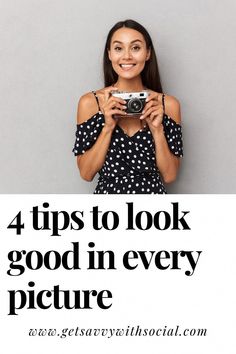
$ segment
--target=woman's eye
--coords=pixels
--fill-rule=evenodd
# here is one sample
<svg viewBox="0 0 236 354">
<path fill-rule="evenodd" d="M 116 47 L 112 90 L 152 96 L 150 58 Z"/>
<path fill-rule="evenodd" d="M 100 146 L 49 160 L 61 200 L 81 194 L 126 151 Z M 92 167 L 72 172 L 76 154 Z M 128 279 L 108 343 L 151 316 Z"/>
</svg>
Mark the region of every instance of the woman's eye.
<svg viewBox="0 0 236 354">
<path fill-rule="evenodd" d="M 121 51 L 122 48 L 120 47 L 115 47 L 114 50 L 117 51 Z"/>
<path fill-rule="evenodd" d="M 140 47 L 139 46 L 135 46 L 132 48 L 135 52 L 136 51 L 140 50 Z"/>
</svg>

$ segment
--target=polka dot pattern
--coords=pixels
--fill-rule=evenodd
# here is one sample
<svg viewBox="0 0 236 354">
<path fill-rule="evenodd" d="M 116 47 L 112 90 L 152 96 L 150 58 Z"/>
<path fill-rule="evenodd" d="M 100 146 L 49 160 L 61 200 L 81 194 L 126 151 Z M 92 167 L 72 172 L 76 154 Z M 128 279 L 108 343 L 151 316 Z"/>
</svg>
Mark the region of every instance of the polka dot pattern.
<svg viewBox="0 0 236 354">
<path fill-rule="evenodd" d="M 151 132 L 148 129 L 140 130 L 131 137 L 125 134 L 121 127 L 117 126 L 113 132 L 112 138 L 107 153 L 104 164 L 99 173 L 99 177 L 98 184 L 94 192 L 96 194 L 155 194 L 165 194 L 166 190 L 161 178 L 160 173 L 156 166 L 155 149 L 154 143 Z M 76 138 L 73 151 L 75 156 L 83 154 L 95 143 L 101 131 L 104 124 L 104 117 L 102 113 L 98 112 L 84 123 L 77 125 Z M 170 151 L 176 156 L 183 157 L 183 152 L 182 135 L 181 126 L 165 114 L 163 120 L 163 125 L 165 134 Z"/>
</svg>

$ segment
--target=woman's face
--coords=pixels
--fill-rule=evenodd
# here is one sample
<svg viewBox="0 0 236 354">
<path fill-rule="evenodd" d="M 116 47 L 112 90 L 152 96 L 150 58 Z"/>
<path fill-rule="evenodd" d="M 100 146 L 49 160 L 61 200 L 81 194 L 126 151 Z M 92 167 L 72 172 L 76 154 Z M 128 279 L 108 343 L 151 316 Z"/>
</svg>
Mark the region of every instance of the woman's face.
<svg viewBox="0 0 236 354">
<path fill-rule="evenodd" d="M 109 58 L 111 61 L 113 69 L 117 73 L 120 78 L 131 79 L 137 77 L 142 71 L 145 65 L 145 62 L 149 59 L 151 50 L 147 49 L 145 39 L 141 33 L 133 29 L 123 27 L 117 30 L 113 35 L 111 39 L 111 43 L 110 48 L 108 51 Z"/>
</svg>

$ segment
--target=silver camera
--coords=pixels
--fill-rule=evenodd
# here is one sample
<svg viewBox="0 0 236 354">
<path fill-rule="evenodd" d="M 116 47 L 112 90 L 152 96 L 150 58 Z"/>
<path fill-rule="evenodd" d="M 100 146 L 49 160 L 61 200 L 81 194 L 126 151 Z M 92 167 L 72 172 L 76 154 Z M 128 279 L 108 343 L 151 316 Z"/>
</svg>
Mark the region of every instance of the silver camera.
<svg viewBox="0 0 236 354">
<path fill-rule="evenodd" d="M 112 96 L 120 98 L 126 101 L 126 103 L 127 109 L 124 111 L 129 115 L 141 115 L 141 113 L 145 105 L 146 98 L 147 98 L 149 94 L 148 91 L 134 92 L 117 91 L 113 91 L 111 92 Z"/>
</svg>

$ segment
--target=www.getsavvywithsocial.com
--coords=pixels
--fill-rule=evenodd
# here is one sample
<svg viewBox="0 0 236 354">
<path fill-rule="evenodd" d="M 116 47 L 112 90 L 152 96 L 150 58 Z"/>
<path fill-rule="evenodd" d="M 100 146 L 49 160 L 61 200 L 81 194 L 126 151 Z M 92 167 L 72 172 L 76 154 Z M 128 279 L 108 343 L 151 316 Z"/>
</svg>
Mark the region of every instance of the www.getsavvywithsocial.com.
<svg viewBox="0 0 236 354">
<path fill-rule="evenodd" d="M 144 328 L 141 326 L 137 325 L 135 326 L 128 326 L 124 328 L 89 328 L 75 327 L 71 328 L 67 327 L 61 329 L 51 328 L 30 328 L 28 331 L 28 335 L 31 337 L 58 337 L 62 339 L 72 337 L 103 337 L 109 339 L 116 337 L 174 337 L 178 336 L 189 337 L 202 337 L 207 336 L 207 328 L 182 328 L 178 325 L 174 327 L 163 326 L 162 328 Z"/>
</svg>

